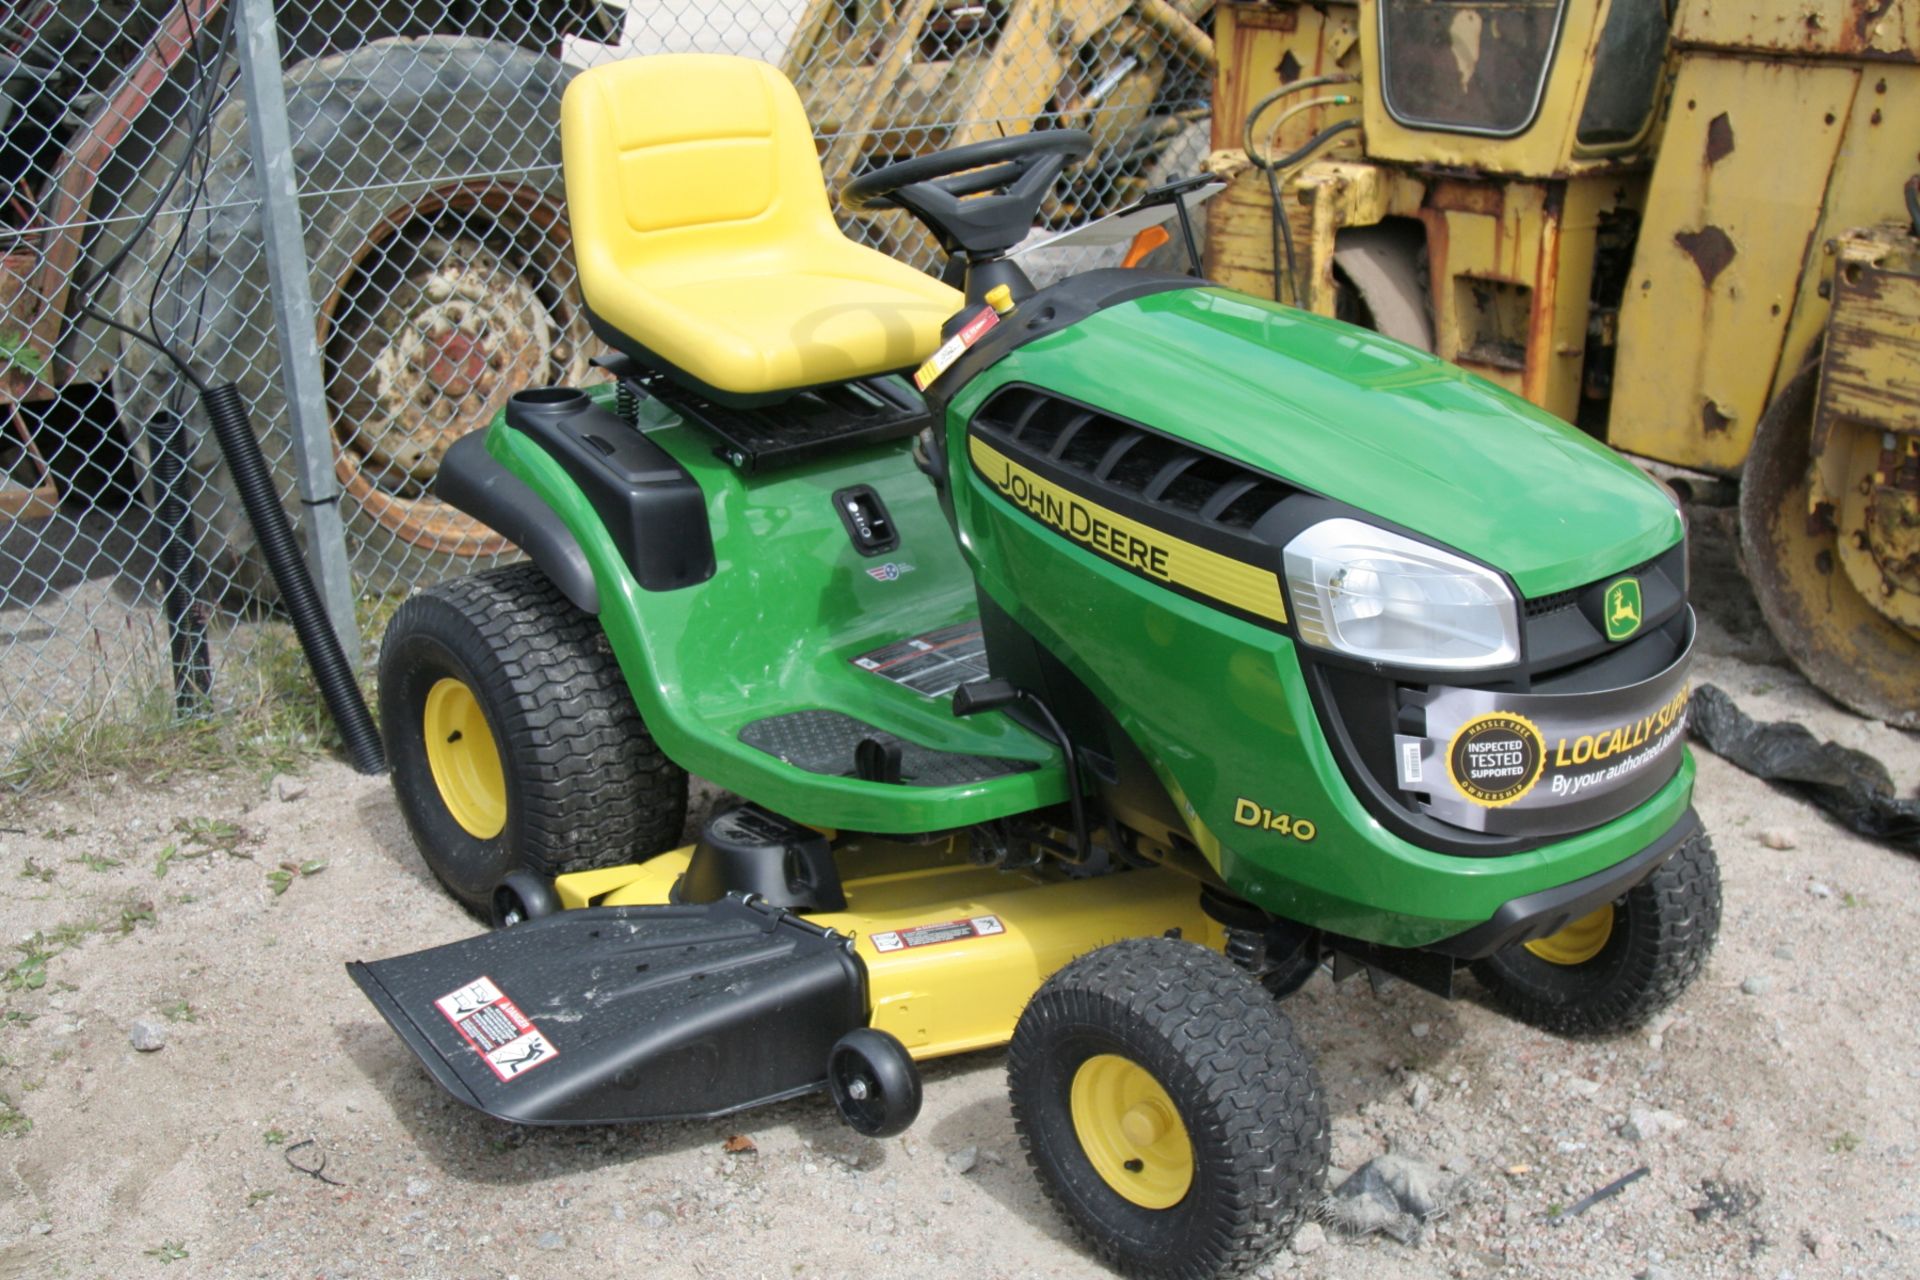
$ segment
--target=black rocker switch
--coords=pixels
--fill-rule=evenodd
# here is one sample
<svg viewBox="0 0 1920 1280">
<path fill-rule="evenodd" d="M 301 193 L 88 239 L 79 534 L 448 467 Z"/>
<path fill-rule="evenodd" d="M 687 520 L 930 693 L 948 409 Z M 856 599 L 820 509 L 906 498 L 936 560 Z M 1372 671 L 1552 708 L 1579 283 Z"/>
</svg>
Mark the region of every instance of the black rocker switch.
<svg viewBox="0 0 1920 1280">
<path fill-rule="evenodd" d="M 857 550 L 864 556 L 874 556 L 897 548 L 900 543 L 898 531 L 880 496 L 869 486 L 861 485 L 839 490 L 833 496 L 833 502 Z"/>
</svg>

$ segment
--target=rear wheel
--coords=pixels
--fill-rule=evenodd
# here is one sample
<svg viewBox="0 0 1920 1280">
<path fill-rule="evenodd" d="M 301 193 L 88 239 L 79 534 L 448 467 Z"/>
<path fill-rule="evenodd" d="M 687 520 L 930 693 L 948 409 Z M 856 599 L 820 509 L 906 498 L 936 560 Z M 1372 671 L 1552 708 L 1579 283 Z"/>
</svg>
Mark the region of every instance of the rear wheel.
<svg viewBox="0 0 1920 1280">
<path fill-rule="evenodd" d="M 1548 937 L 1510 947 L 1474 964 L 1472 970 L 1499 1008 L 1522 1022 L 1562 1035 L 1607 1035 L 1635 1028 L 1676 999 L 1699 974 L 1712 948 L 1721 916 L 1720 874 L 1710 840 L 1701 833 L 1688 841 L 1646 881 Z"/>
<path fill-rule="evenodd" d="M 1016 1127 L 1044 1191 L 1092 1251 L 1125 1275 L 1139 1277 L 1210 1277 L 1245 1272 L 1287 1241 L 1321 1186 L 1328 1157 L 1327 1112 L 1311 1062 L 1276 1004 L 1250 976 L 1216 952 L 1170 939 L 1139 939 L 1102 947 L 1061 970 L 1037 992 L 1017 1025 L 1009 1050 L 1009 1081 Z"/>
<path fill-rule="evenodd" d="M 495 890 L 515 871 L 543 877 L 644 859 L 673 846 L 685 821 L 687 775 L 661 754 L 643 724 L 598 621 L 575 608 L 535 566 L 521 564 L 449 581 L 411 598 L 396 613 L 383 641 L 379 673 L 380 709 L 398 803 L 426 863 L 453 895 L 478 914 L 490 910 Z"/>
</svg>

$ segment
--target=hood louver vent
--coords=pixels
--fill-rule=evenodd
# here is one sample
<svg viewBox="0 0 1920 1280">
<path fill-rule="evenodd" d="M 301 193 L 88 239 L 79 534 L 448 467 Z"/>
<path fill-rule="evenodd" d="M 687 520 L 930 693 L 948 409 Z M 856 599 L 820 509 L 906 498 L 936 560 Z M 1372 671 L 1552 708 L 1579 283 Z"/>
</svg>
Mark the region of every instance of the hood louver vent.
<svg viewBox="0 0 1920 1280">
<path fill-rule="evenodd" d="M 1094 481 L 1102 487 L 1172 514 L 1235 531 L 1249 531 L 1271 507 L 1291 492 L 1282 482 L 1238 463 L 1066 399 L 1030 387 L 1014 385 L 997 391 L 975 415 L 972 426 L 990 439 L 997 438 L 1044 457 L 1065 470 Z"/>
</svg>

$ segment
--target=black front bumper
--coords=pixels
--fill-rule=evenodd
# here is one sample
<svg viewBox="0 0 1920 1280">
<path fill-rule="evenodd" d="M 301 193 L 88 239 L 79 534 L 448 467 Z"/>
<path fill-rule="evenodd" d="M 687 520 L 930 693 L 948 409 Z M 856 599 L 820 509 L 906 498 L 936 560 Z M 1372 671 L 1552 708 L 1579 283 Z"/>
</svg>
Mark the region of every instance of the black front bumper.
<svg viewBox="0 0 1920 1280">
<path fill-rule="evenodd" d="M 1690 806 L 1668 831 L 1647 848 L 1602 871 L 1556 887 L 1515 898 L 1502 905 L 1489 920 L 1451 938 L 1431 945 L 1425 949 L 1459 960 L 1478 960 L 1506 947 L 1545 937 L 1616 899 L 1647 879 L 1688 841 L 1703 833 L 1703 823 Z"/>
</svg>

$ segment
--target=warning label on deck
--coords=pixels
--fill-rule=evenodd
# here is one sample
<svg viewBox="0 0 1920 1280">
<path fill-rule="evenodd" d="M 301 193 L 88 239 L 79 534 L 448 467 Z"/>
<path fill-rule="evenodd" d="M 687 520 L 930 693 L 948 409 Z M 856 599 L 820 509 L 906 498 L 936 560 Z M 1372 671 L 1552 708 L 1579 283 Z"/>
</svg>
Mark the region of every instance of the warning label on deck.
<svg viewBox="0 0 1920 1280">
<path fill-rule="evenodd" d="M 878 932 L 869 938 L 876 951 L 883 953 L 1005 933 L 1005 925 L 996 915 L 985 915 L 966 919 L 916 926 L 907 930 Z"/>
<path fill-rule="evenodd" d="M 981 628 L 979 622 L 970 620 L 896 642 L 853 658 L 854 665 L 932 698 L 947 698 L 958 685 L 986 678 L 988 671 Z"/>
<path fill-rule="evenodd" d="M 436 1006 L 501 1081 L 508 1081 L 559 1055 L 556 1047 L 489 978 L 483 976 L 435 1001 Z"/>
</svg>

